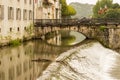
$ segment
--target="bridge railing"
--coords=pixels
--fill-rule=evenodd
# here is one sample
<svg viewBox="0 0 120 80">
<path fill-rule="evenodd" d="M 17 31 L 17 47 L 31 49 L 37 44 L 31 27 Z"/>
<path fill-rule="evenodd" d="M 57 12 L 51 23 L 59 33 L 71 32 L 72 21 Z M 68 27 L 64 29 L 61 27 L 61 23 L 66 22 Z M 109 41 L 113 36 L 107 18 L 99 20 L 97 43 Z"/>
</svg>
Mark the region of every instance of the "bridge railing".
<svg viewBox="0 0 120 80">
<path fill-rule="evenodd" d="M 63 26 L 66 25 L 64 26 L 69 25 L 85 25 L 88 24 L 86 25 L 90 24 L 94 24 L 92 25 L 99 24 L 120 24 L 120 19 L 111 19 L 113 18 L 109 19 L 97 18 L 84 18 L 80 19 L 37 19 L 35 20 L 35 24 L 38 26 L 59 26 L 59 25 Z"/>
<path fill-rule="evenodd" d="M 77 19 L 37 19 L 36 18 L 35 23 L 42 26 L 43 24 L 43 26 L 46 25 L 50 25 L 54 26 L 55 25 L 74 25 L 77 21 Z"/>
<path fill-rule="evenodd" d="M 100 18 L 92 18 L 91 21 L 93 23 L 101 23 L 102 24 L 103 23 L 108 24 L 112 23 L 110 24 L 117 23 L 115 24 L 120 24 L 120 19 L 108 18 L 110 19 Z"/>
</svg>

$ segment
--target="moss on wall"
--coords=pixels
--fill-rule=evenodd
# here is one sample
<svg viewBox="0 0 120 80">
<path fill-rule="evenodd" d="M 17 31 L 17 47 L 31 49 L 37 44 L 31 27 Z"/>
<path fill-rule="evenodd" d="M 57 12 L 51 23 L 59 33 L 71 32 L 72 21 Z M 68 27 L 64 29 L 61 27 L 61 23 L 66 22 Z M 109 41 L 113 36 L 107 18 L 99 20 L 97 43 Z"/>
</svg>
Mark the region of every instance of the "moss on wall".
<svg viewBox="0 0 120 80">
<path fill-rule="evenodd" d="M 9 45 L 13 46 L 17 46 L 21 44 L 21 40 L 19 39 L 15 39 L 17 40 L 11 40 L 9 43 Z"/>
</svg>

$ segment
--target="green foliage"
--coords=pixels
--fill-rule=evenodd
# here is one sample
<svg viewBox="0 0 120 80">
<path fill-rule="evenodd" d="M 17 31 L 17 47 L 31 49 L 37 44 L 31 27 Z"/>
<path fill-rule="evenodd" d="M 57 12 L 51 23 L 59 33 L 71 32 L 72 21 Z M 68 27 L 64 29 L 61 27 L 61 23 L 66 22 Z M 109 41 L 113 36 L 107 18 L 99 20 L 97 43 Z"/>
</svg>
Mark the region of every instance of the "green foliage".
<svg viewBox="0 0 120 80">
<path fill-rule="evenodd" d="M 120 8 L 120 5 L 118 3 L 114 3 L 112 6 L 113 9 L 117 9 Z"/>
<path fill-rule="evenodd" d="M 104 31 L 105 27 L 106 26 L 100 26 L 100 30 L 103 31 Z"/>
<path fill-rule="evenodd" d="M 68 16 L 75 15 L 76 14 L 76 10 L 71 6 L 69 5 L 67 6 L 68 12 Z"/>
<path fill-rule="evenodd" d="M 120 17 L 120 9 L 109 9 L 105 15 L 104 14 L 104 18 L 112 18 L 119 19 Z"/>
<path fill-rule="evenodd" d="M 99 0 L 93 8 L 93 17 L 98 18 L 103 18 L 103 17 L 107 10 L 111 8 L 112 6 L 112 2 L 114 1 L 110 0 L 100 0 L 100 2 Z"/>
<path fill-rule="evenodd" d="M 15 39 L 17 40 L 12 40 L 8 43 L 12 46 L 17 46 L 21 44 L 21 40 L 19 39 Z"/>
<path fill-rule="evenodd" d="M 74 2 L 75 3 L 71 3 L 70 6 L 74 7 L 75 11 L 76 9 L 76 14 L 73 16 L 71 17 L 76 18 L 91 17 L 93 14 L 92 10 L 93 6 L 94 5 L 89 4 L 85 4 Z"/>
<path fill-rule="evenodd" d="M 56 36 L 56 32 L 54 31 L 52 32 L 50 32 L 45 35 L 45 39 L 47 40 Z"/>
<path fill-rule="evenodd" d="M 34 25 L 33 24 L 29 24 L 26 28 L 26 31 L 30 34 L 32 34 Z"/>
<path fill-rule="evenodd" d="M 64 37 L 62 37 L 61 41 L 62 39 L 62 45 L 69 45 L 75 41 L 76 39 L 76 37 L 72 35 Z"/>
<path fill-rule="evenodd" d="M 99 0 L 93 8 L 93 14 L 94 12 L 93 17 L 98 18 L 116 18 L 114 19 L 120 18 L 120 5 L 117 3 L 113 4 L 112 1 L 112 0 L 100 0 L 100 2 Z M 105 10 L 105 8 L 106 8 L 106 9 Z"/>
<path fill-rule="evenodd" d="M 71 16 L 76 14 L 76 10 L 72 7 L 73 6 L 67 5 L 66 0 L 61 0 L 62 8 L 61 7 L 62 11 L 61 9 L 62 17 L 66 17 Z"/>
<path fill-rule="evenodd" d="M 96 17 L 94 18 L 99 17 L 98 11 L 100 10 L 100 5 L 99 0 L 93 8 L 93 17 Z"/>
<path fill-rule="evenodd" d="M 62 17 L 65 16 L 66 16 L 67 9 L 67 5 L 66 0 L 60 0 L 61 2 L 62 8 L 61 9 Z"/>
</svg>

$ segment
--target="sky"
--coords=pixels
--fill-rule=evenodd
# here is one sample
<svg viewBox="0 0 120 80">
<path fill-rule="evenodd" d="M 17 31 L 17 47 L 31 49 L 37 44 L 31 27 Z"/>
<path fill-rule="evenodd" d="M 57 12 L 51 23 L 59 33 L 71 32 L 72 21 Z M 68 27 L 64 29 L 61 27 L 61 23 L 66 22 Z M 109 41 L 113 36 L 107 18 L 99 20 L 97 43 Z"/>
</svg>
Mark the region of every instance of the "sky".
<svg viewBox="0 0 120 80">
<path fill-rule="evenodd" d="M 99 0 L 66 0 L 67 4 L 71 3 L 72 2 L 77 2 L 84 3 L 93 4 L 97 4 L 95 3 Z M 120 0 L 113 0 L 113 3 L 119 3 L 120 5 Z"/>
</svg>

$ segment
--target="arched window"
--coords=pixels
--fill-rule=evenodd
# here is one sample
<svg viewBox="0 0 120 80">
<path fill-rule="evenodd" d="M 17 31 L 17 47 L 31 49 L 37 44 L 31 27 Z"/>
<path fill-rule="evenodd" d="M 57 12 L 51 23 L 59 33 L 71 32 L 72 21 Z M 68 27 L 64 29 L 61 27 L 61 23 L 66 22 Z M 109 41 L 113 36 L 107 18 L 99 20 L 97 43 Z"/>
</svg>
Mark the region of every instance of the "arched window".
<svg viewBox="0 0 120 80">
<path fill-rule="evenodd" d="M 0 5 L 0 18 L 1 20 L 4 19 L 4 6 L 2 5 Z"/>
<path fill-rule="evenodd" d="M 29 20 L 32 20 L 32 11 L 30 9 L 29 14 Z"/>
<path fill-rule="evenodd" d="M 28 10 L 24 9 L 23 14 L 23 19 L 26 20 L 27 20 L 27 11 Z"/>
<path fill-rule="evenodd" d="M 14 19 L 14 11 L 12 7 L 8 7 L 8 19 Z"/>
<path fill-rule="evenodd" d="M 16 14 L 16 20 L 21 20 L 21 10 L 18 8 L 17 7 Z"/>
</svg>

